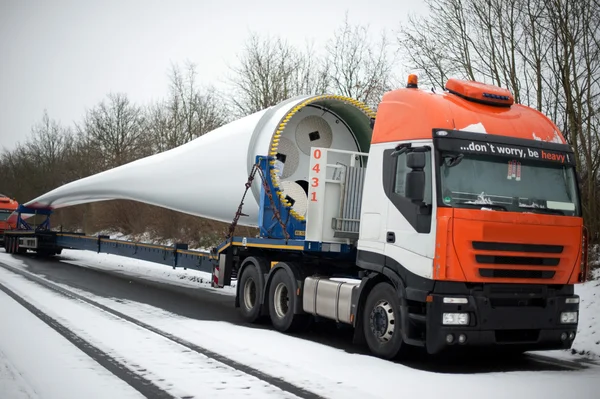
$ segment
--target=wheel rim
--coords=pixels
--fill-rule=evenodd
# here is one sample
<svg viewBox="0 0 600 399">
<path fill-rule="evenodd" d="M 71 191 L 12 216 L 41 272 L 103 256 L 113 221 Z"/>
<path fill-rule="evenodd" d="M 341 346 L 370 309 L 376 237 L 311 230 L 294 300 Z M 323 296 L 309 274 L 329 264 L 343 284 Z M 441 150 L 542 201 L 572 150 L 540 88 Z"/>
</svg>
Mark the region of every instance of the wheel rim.
<svg viewBox="0 0 600 399">
<path fill-rule="evenodd" d="M 289 302 L 288 289 L 284 283 L 279 283 L 276 287 L 273 300 L 274 308 L 276 313 L 279 318 L 284 318 L 288 311 L 289 307 Z"/>
<path fill-rule="evenodd" d="M 381 300 L 372 308 L 370 315 L 370 326 L 372 334 L 381 342 L 388 342 L 392 338 L 395 328 L 395 318 L 392 306 L 388 301 Z"/>
<path fill-rule="evenodd" d="M 244 288 L 244 304 L 246 309 L 248 310 L 252 309 L 255 305 L 256 301 L 256 284 L 254 280 L 250 277 L 245 281 Z"/>
</svg>

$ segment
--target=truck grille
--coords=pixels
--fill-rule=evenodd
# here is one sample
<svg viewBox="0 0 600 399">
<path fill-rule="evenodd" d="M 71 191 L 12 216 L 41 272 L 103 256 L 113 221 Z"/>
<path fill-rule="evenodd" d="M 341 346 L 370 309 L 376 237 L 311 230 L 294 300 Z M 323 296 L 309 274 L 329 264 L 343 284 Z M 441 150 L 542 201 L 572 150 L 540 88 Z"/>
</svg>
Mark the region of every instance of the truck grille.
<svg viewBox="0 0 600 399">
<path fill-rule="evenodd" d="M 556 272 L 552 270 L 539 270 L 538 267 L 557 267 L 560 263 L 560 258 L 555 255 L 560 254 L 565 250 L 563 246 L 555 245 L 510 243 L 474 241 L 472 245 L 476 251 L 501 252 L 519 252 L 532 253 L 532 256 L 516 256 L 500 254 L 475 254 L 475 260 L 478 264 L 492 266 L 496 265 L 509 266 L 522 266 L 528 269 L 498 268 L 479 268 L 479 275 L 486 278 L 505 278 L 528 279 L 551 279 L 555 276 Z M 550 256 L 542 256 L 547 253 Z M 529 269 L 533 267 L 536 269 Z"/>
<path fill-rule="evenodd" d="M 563 246 L 555 245 L 531 244 L 508 243 L 473 241 L 473 248 L 477 250 L 496 251 L 524 252 L 547 253 L 554 253 L 552 254 L 562 253 L 564 248 Z"/>
<path fill-rule="evenodd" d="M 535 279 L 550 279 L 554 277 L 556 271 L 532 270 L 501 269 L 486 269 L 480 268 L 479 272 L 482 277 L 491 278 L 512 278 Z"/>
<path fill-rule="evenodd" d="M 513 256 L 480 255 L 476 255 L 476 262 L 483 264 L 490 264 L 513 265 L 538 266 L 556 266 L 560 263 L 560 258 L 529 257 Z"/>
</svg>

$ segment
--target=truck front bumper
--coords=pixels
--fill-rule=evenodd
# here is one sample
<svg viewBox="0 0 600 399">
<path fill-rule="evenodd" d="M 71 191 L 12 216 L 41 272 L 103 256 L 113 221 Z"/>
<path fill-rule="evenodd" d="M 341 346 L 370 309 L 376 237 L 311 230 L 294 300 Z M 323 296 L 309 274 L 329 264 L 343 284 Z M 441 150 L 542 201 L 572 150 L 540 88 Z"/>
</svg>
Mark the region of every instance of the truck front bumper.
<svg viewBox="0 0 600 399">
<path fill-rule="evenodd" d="M 497 295 L 492 294 L 488 291 L 468 295 L 430 294 L 427 304 L 426 350 L 432 354 L 441 352 L 449 348 L 472 347 L 510 348 L 522 351 L 539 350 L 570 349 L 577 332 L 577 322 L 579 315 L 579 297 L 558 292 L 548 293 L 536 296 L 525 292 Z"/>
</svg>

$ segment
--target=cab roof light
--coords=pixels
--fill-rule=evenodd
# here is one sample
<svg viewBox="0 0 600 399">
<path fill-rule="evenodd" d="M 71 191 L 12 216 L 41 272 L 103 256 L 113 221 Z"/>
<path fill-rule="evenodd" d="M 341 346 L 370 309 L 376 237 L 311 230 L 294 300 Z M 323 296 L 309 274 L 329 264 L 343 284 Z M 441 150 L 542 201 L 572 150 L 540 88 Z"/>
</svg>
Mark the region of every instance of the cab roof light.
<svg viewBox="0 0 600 399">
<path fill-rule="evenodd" d="M 511 99 L 510 98 L 509 96 L 493 94 L 494 93 L 488 93 L 484 92 L 483 94 L 482 92 L 483 97 L 494 99 L 505 100 L 507 101 Z"/>
<path fill-rule="evenodd" d="M 418 78 L 416 74 L 411 74 L 408 76 L 406 88 L 418 88 Z"/>
<path fill-rule="evenodd" d="M 514 103 L 514 99 L 510 91 L 504 88 L 473 81 L 468 81 L 451 78 L 446 82 L 446 90 L 452 94 L 456 95 L 466 100 L 487 105 L 509 107 Z"/>
</svg>

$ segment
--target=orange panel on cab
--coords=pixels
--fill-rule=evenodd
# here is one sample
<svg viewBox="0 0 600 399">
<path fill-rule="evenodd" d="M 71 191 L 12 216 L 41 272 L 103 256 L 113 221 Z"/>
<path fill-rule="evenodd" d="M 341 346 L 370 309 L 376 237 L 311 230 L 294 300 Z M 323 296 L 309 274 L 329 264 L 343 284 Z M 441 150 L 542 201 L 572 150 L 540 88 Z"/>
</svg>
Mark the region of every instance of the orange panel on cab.
<svg viewBox="0 0 600 399">
<path fill-rule="evenodd" d="M 384 95 L 378 109 L 372 139 L 372 144 L 411 140 L 432 139 L 432 128 L 472 131 L 519 138 L 566 143 L 556 125 L 544 115 L 536 110 L 513 103 L 513 98 L 508 90 L 478 82 L 449 79 L 444 92 L 436 92 L 418 89 L 415 76 L 411 75 L 407 87 L 389 92 Z"/>
</svg>

